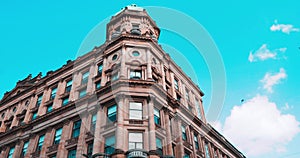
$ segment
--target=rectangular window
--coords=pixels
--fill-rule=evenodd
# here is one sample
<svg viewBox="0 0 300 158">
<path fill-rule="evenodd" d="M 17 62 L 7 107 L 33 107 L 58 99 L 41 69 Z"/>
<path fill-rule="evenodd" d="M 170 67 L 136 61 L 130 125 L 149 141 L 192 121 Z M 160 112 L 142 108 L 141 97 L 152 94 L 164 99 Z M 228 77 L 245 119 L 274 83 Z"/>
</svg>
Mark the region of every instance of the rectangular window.
<svg viewBox="0 0 300 158">
<path fill-rule="evenodd" d="M 140 70 L 131 70 L 130 73 L 130 79 L 141 79 L 142 77 L 142 71 Z"/>
<path fill-rule="evenodd" d="M 79 93 L 79 98 L 81 98 L 85 97 L 87 93 L 86 94 L 86 89 L 82 89 L 84 90 L 80 90 Z"/>
<path fill-rule="evenodd" d="M 115 136 L 109 136 L 111 137 L 107 137 L 105 140 L 105 147 L 104 151 L 106 154 L 110 154 L 114 153 L 115 149 Z"/>
<path fill-rule="evenodd" d="M 57 91 L 57 87 L 54 87 L 53 89 L 52 87 L 50 100 L 53 100 L 55 98 Z"/>
<path fill-rule="evenodd" d="M 115 105 L 108 107 L 107 114 L 108 122 L 115 122 L 116 120 L 117 110 L 117 106 Z"/>
<path fill-rule="evenodd" d="M 187 140 L 186 128 L 183 126 L 181 126 L 182 134 L 182 138 L 184 141 L 188 141 Z"/>
<path fill-rule="evenodd" d="M 68 96 L 64 98 L 63 98 L 62 102 L 62 106 L 64 106 L 68 104 L 69 102 L 69 96 Z"/>
<path fill-rule="evenodd" d="M 13 158 L 13 154 L 15 149 L 15 147 L 11 147 L 9 151 L 8 158 Z"/>
<path fill-rule="evenodd" d="M 195 148 L 197 151 L 199 148 L 198 135 L 196 134 L 194 134 L 194 138 Z"/>
<path fill-rule="evenodd" d="M 44 134 L 40 136 L 38 141 L 38 145 L 36 151 L 41 151 L 44 141 L 45 135 Z"/>
<path fill-rule="evenodd" d="M 101 63 L 98 67 L 98 75 L 100 75 L 101 76 L 103 68 L 103 65 Z"/>
<path fill-rule="evenodd" d="M 186 150 L 183 157 L 184 158 L 190 158 L 190 152 L 189 154 Z"/>
<path fill-rule="evenodd" d="M 87 155 L 90 157 L 92 157 L 93 151 L 93 142 L 92 142 L 88 144 L 87 151 Z"/>
<path fill-rule="evenodd" d="M 214 158 L 218 158 L 218 156 L 217 149 L 214 149 Z"/>
<path fill-rule="evenodd" d="M 86 72 L 82 74 L 82 82 L 81 83 L 82 85 L 87 84 L 89 75 L 89 72 Z"/>
<path fill-rule="evenodd" d="M 36 119 L 38 115 L 37 111 L 33 112 L 32 116 L 32 120 L 35 120 Z"/>
<path fill-rule="evenodd" d="M 19 125 L 21 125 L 25 124 L 24 121 L 24 117 L 23 115 L 20 119 L 19 117 Z M 1 127 L 1 123 L 0 125 Z"/>
<path fill-rule="evenodd" d="M 179 90 L 178 80 L 176 79 L 174 79 L 174 85 L 176 90 Z"/>
<path fill-rule="evenodd" d="M 161 125 L 160 116 L 160 111 L 156 108 L 154 108 L 154 121 L 156 125 Z"/>
<path fill-rule="evenodd" d="M 143 149 L 143 133 L 129 133 L 129 150 L 132 149 Z"/>
<path fill-rule="evenodd" d="M 68 80 L 70 81 L 67 81 L 66 85 L 65 92 L 67 92 L 67 93 L 71 91 L 72 85 L 72 80 Z"/>
<path fill-rule="evenodd" d="M 195 104 L 197 112 L 197 116 L 200 120 L 201 118 L 201 112 L 199 102 L 196 98 L 195 103 Z"/>
<path fill-rule="evenodd" d="M 96 89 L 100 89 L 101 87 L 101 80 L 100 80 L 96 82 L 95 85 Z"/>
<path fill-rule="evenodd" d="M 205 142 L 205 156 L 206 158 L 210 158 L 209 147 L 207 142 Z"/>
<path fill-rule="evenodd" d="M 129 113 L 129 119 L 134 119 L 141 120 L 142 118 L 142 103 L 130 102 Z"/>
<path fill-rule="evenodd" d="M 28 147 L 29 143 L 29 141 L 25 141 L 27 142 L 24 142 L 23 149 L 22 150 L 21 157 L 24 157 L 27 152 Z"/>
<path fill-rule="evenodd" d="M 37 107 L 41 105 L 42 99 L 42 95 L 43 97 L 42 93 L 40 96 L 39 94 L 36 105 Z"/>
<path fill-rule="evenodd" d="M 76 138 L 79 137 L 81 125 L 81 120 L 77 120 L 79 121 L 74 122 L 72 134 L 72 138 Z"/>
<path fill-rule="evenodd" d="M 190 90 L 186 89 L 185 94 L 186 101 L 189 101 L 190 97 L 189 99 L 189 91 Z"/>
<path fill-rule="evenodd" d="M 76 158 L 76 149 L 71 149 L 73 150 L 69 150 L 68 153 L 68 158 Z"/>
<path fill-rule="evenodd" d="M 118 73 L 114 73 L 111 77 L 111 81 L 116 81 L 119 77 Z"/>
<path fill-rule="evenodd" d="M 159 155 L 163 155 L 162 141 L 160 138 L 156 138 L 156 151 Z"/>
<path fill-rule="evenodd" d="M 62 131 L 62 127 L 57 129 L 56 130 L 55 134 L 54 143 L 52 144 L 59 144 L 61 139 Z"/>
<path fill-rule="evenodd" d="M 92 117 L 91 123 L 91 127 L 90 131 L 93 133 L 94 133 L 96 128 L 97 114 L 93 114 Z"/>
<path fill-rule="evenodd" d="M 47 106 L 47 113 L 50 113 L 53 109 L 53 103 L 51 103 L 51 104 Z"/>
</svg>

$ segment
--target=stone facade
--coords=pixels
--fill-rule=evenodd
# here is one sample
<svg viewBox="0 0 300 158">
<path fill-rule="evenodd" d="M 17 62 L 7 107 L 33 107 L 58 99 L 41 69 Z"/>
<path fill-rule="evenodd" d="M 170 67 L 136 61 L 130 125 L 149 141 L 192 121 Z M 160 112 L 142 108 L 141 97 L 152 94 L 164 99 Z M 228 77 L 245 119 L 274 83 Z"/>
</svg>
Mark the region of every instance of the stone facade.
<svg viewBox="0 0 300 158">
<path fill-rule="evenodd" d="M 137 157 L 159 158 L 163 155 L 173 156 L 177 158 L 187 157 L 198 158 L 202 157 L 227 158 L 241 158 L 246 157 L 206 122 L 201 98 L 204 94 L 162 49 L 157 42 L 160 33 L 159 29 L 144 9 L 136 6 L 129 6 L 113 16 L 107 27 L 107 35 L 105 43 L 73 61 L 69 61 L 58 70 L 50 71 L 44 77 L 40 74 L 35 77 L 29 76 L 23 80 L 18 82 L 15 88 L 5 94 L 0 103 L 0 157 L 6 158 L 33 157 L 50 158 L 80 157 L 84 154 L 90 155 L 100 153 L 105 153 L 114 158 Z"/>
</svg>

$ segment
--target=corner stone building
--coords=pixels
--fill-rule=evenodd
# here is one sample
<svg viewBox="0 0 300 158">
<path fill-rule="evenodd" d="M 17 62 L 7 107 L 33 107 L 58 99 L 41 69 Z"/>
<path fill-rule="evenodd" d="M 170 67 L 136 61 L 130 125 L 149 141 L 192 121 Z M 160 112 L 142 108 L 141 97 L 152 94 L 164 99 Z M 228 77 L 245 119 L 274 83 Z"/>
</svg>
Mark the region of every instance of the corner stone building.
<svg viewBox="0 0 300 158">
<path fill-rule="evenodd" d="M 201 98 L 204 94 L 162 49 L 157 42 L 160 34 L 160 29 L 143 8 L 132 5 L 126 7 L 114 16 L 107 25 L 107 35 L 105 43 L 73 61 L 69 61 L 60 68 L 54 71 L 49 71 L 45 77 L 40 74 L 35 77 L 29 76 L 23 80 L 19 81 L 14 89 L 4 95 L 0 103 L 0 158 L 18 158 L 22 157 L 29 158 L 37 157 L 42 158 L 74 158 L 84 157 L 83 154 L 91 155 L 96 154 L 100 155 L 106 153 L 103 157 L 122 158 L 155 158 L 164 157 L 187 158 L 244 158 L 245 156 L 241 153 L 229 142 L 206 122 Z"/>
</svg>

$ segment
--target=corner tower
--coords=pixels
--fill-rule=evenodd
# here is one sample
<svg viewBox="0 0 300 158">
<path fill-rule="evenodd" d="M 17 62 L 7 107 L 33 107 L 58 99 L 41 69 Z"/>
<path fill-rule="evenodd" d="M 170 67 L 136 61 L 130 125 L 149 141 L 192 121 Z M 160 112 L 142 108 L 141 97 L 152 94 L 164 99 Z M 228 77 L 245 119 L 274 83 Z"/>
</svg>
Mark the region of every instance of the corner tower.
<svg viewBox="0 0 300 158">
<path fill-rule="evenodd" d="M 106 38 L 107 40 L 111 40 L 115 38 L 120 36 L 121 34 L 123 35 L 127 34 L 128 35 L 137 35 L 141 36 L 150 37 L 155 40 L 159 39 L 160 30 L 157 26 L 154 20 L 149 16 L 144 8 L 138 7 L 135 4 L 127 6 L 126 7 L 112 17 L 110 21 L 107 25 L 107 31 Z"/>
</svg>

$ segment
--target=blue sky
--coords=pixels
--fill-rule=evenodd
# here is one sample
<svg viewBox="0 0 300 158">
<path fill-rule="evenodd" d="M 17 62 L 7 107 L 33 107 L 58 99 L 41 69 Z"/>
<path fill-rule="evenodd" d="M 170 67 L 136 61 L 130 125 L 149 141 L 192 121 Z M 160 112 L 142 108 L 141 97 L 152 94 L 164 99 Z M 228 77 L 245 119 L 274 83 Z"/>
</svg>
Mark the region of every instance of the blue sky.
<svg viewBox="0 0 300 158">
<path fill-rule="evenodd" d="M 123 7 L 133 3 L 143 6 L 159 6 L 173 9 L 183 13 L 194 19 L 206 29 L 217 46 L 224 63 L 226 75 L 226 96 L 220 116 L 211 122 L 218 129 L 235 145 L 249 157 L 256 157 L 293 158 L 300 157 L 300 152 L 298 148 L 300 144 L 299 124 L 300 116 L 300 81 L 299 69 L 300 49 L 300 2 L 295 0 L 264 2 L 256 0 L 247 2 L 243 1 L 224 1 L 200 2 L 196 1 L 178 2 L 158 1 L 154 2 L 140 1 L 90 1 L 86 2 L 78 1 L 14 1 L 0 1 L 0 65 L 0 96 L 14 87 L 17 81 L 23 79 L 30 73 L 34 75 L 56 69 L 63 65 L 68 59 L 75 59 L 82 43 L 90 31 L 104 19 L 109 18 Z M 210 68 L 205 61 L 204 57 L 200 55 L 193 57 L 197 51 L 190 41 L 180 35 L 164 29 L 159 40 L 175 60 L 193 79 L 197 80 L 200 87 L 205 93 L 204 101 L 205 111 L 209 109 L 212 94 Z M 104 40 L 105 36 L 99 37 L 93 45 L 100 45 Z M 162 24 L 164 19 L 159 17 L 153 17 L 158 25 Z M 191 26 L 185 29 L 188 32 L 195 28 Z M 174 48 L 179 52 L 173 51 L 166 46 Z M 174 18 L 169 20 L 177 20 L 179 26 L 181 21 Z M 186 58 L 182 62 L 180 55 Z M 191 67 L 195 73 L 189 73 Z"/>
</svg>

